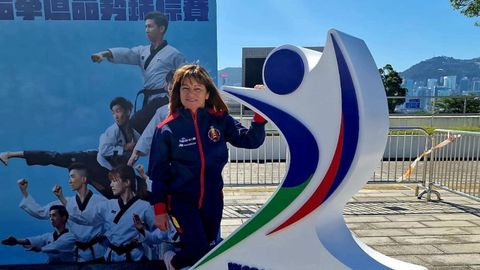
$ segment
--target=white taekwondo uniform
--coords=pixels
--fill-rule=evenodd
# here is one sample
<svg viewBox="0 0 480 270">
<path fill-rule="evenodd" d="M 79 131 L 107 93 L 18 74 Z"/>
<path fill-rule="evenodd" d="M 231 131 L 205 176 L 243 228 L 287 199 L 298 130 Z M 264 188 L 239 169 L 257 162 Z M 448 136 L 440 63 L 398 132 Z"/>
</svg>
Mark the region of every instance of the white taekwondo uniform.
<svg viewBox="0 0 480 270">
<path fill-rule="evenodd" d="M 177 244 L 180 240 L 180 234 L 178 233 L 176 228 L 172 222 L 171 218 L 169 218 L 168 221 L 169 222 L 167 231 L 162 231 L 158 228 L 152 231 L 145 230 L 145 231 L 140 233 L 139 237 L 139 241 L 148 246 L 150 251 L 147 257 L 151 260 L 162 260 L 163 256 L 162 243 Z"/>
<path fill-rule="evenodd" d="M 103 257 L 106 251 L 106 243 L 104 235 L 104 226 L 100 224 L 93 226 L 77 224 L 72 217 L 72 207 L 75 206 L 82 212 L 93 212 L 96 210 L 95 205 L 108 200 L 105 197 L 95 194 L 89 190 L 87 196 L 82 204 L 78 195 L 69 197 L 66 197 L 67 202 L 66 209 L 70 216 L 66 226 L 76 239 L 74 253 L 76 262 L 84 262 L 89 261 Z M 40 206 L 30 194 L 28 197 L 22 199 L 19 206 L 29 214 L 34 217 L 40 219 L 49 219 L 49 210 L 52 205 L 61 205 L 60 201 L 54 201 L 44 206 Z"/>
<path fill-rule="evenodd" d="M 151 60 L 145 69 L 145 65 L 151 53 L 151 45 L 142 45 L 131 48 L 111 48 L 108 50 L 112 53 L 113 57 L 107 59 L 112 63 L 136 65 L 140 67 L 144 81 L 144 89 L 163 89 L 165 82 L 165 77 L 171 70 L 175 70 L 184 65 L 186 61 L 184 56 L 175 48 L 164 41 L 166 45 L 159 50 Z M 151 100 L 159 95 L 149 97 Z"/>
<path fill-rule="evenodd" d="M 74 262 L 74 256 L 75 236 L 66 229 L 63 233 L 60 234 L 56 231 L 52 233 L 46 233 L 41 235 L 29 237 L 25 238 L 30 241 L 30 245 L 23 245 L 27 250 L 31 250 L 33 247 L 37 247 L 41 248 L 41 252 L 45 253 L 48 257 L 48 263 Z"/>
<path fill-rule="evenodd" d="M 92 225 L 105 224 L 106 231 L 105 235 L 110 243 L 105 256 L 105 261 L 129 261 L 127 260 L 137 261 L 141 260 L 144 254 L 143 247 L 138 239 L 140 234 L 135 227 L 133 221 L 133 214 L 138 214 L 140 218 L 145 224 L 148 230 L 153 230 L 155 227 L 154 222 L 153 209 L 149 203 L 134 196 L 125 206 L 121 199 L 113 199 L 100 203 L 96 205 L 96 211 L 92 212 L 84 212 L 82 214 L 76 205 L 72 210 L 72 216 L 74 221 L 83 224 L 88 224 Z"/>
<path fill-rule="evenodd" d="M 124 146 L 128 143 L 123 133 L 118 125 L 115 123 L 107 128 L 104 133 L 102 133 L 99 139 L 99 145 L 97 157 L 97 161 L 100 165 L 109 170 L 112 170 L 112 166 L 106 158 L 112 156 L 116 155 L 120 156 L 124 155 Z M 133 140 L 136 142 L 140 139 L 140 134 L 133 128 Z"/>
<path fill-rule="evenodd" d="M 166 119 L 169 113 L 169 104 L 167 104 L 157 109 L 154 115 L 145 129 L 138 140 L 135 146 L 134 151 L 136 150 L 141 152 L 145 155 L 149 155 L 153 137 L 156 128 L 159 123 Z"/>
</svg>

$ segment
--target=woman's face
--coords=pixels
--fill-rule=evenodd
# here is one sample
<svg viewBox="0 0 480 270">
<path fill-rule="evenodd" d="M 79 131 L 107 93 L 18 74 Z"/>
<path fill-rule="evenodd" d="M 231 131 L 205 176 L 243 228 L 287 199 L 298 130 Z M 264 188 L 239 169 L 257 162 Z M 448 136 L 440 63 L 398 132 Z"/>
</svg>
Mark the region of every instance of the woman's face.
<svg viewBox="0 0 480 270">
<path fill-rule="evenodd" d="M 191 110 L 191 112 L 196 112 L 197 109 L 205 107 L 205 103 L 209 96 L 209 94 L 206 89 L 205 85 L 201 84 L 196 80 L 192 78 L 185 78 L 182 82 L 180 89 L 180 99 L 183 106 L 187 109 Z"/>
<path fill-rule="evenodd" d="M 129 181 L 123 182 L 118 174 L 114 174 L 110 176 L 110 186 L 114 195 L 117 196 L 118 196 L 124 193 L 127 189 L 130 183 Z"/>
</svg>

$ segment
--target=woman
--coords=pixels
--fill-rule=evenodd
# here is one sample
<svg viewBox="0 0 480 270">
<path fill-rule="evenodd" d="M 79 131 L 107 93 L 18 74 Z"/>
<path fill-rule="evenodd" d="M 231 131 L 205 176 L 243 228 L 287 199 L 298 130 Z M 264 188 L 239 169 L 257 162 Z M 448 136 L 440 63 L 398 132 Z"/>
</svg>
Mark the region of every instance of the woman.
<svg viewBox="0 0 480 270">
<path fill-rule="evenodd" d="M 220 95 L 207 71 L 199 65 L 186 65 L 176 71 L 170 105 L 170 116 L 157 127 L 152 143 L 148 174 L 153 182 L 152 190 L 156 225 L 164 232 L 168 227 L 167 212 L 178 220 L 181 231 L 182 249 L 176 253 L 168 251 L 162 256 L 168 269 L 179 269 L 192 265 L 199 259 L 208 252 L 211 247 L 210 243 L 214 243 L 219 232 L 223 208 L 223 180 L 221 174 L 228 158 L 227 141 L 236 147 L 251 148 L 257 148 L 263 143 L 265 136 L 265 121 L 260 115 L 255 115 L 251 128 L 247 129 L 229 115 L 227 107 Z"/>
</svg>

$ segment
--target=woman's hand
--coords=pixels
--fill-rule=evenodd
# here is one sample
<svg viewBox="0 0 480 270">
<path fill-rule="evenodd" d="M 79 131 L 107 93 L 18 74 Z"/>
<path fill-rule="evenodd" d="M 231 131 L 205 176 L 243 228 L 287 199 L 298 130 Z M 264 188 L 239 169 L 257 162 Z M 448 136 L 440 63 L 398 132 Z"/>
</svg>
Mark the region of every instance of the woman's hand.
<svg viewBox="0 0 480 270">
<path fill-rule="evenodd" d="M 264 123 L 268 121 L 259 114 L 255 112 L 253 118 L 253 122 L 258 123 Z M 254 89 L 260 90 L 264 90 L 265 88 L 266 87 L 262 84 L 258 84 L 254 86 Z"/>
<path fill-rule="evenodd" d="M 168 214 L 166 213 L 162 214 L 159 214 L 155 216 L 154 220 L 154 224 L 162 231 L 167 231 L 168 227 Z"/>
</svg>

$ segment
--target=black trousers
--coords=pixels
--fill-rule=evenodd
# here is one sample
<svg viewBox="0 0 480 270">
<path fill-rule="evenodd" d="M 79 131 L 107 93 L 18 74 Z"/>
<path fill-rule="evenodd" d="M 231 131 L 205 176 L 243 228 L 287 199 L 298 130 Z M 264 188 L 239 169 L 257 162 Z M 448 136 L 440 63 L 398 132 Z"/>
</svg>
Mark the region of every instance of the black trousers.
<svg viewBox="0 0 480 270">
<path fill-rule="evenodd" d="M 159 97 L 155 98 L 147 103 L 144 104 L 141 110 L 134 112 L 130 120 L 133 128 L 138 132 L 142 134 L 144 130 L 154 115 L 157 109 L 164 105 L 168 104 L 169 100 L 168 96 L 164 97 Z M 148 96 L 145 96 L 145 100 L 148 99 Z"/>
<path fill-rule="evenodd" d="M 173 257 L 172 264 L 177 270 L 194 264 L 213 248 L 210 244 L 218 239 L 223 210 L 223 198 L 220 197 L 212 198 L 213 196 L 206 194 L 210 197 L 205 200 L 202 208 L 198 210 L 198 205 L 176 200 L 173 196 L 171 203 L 171 213 L 177 220 L 183 231 L 180 236 L 181 242 L 181 250 Z"/>
<path fill-rule="evenodd" d="M 114 198 L 113 194 L 110 187 L 110 182 L 108 175 L 109 171 L 97 162 L 97 155 L 98 151 L 93 150 L 91 151 L 84 151 L 66 152 L 62 153 L 51 151 L 24 151 L 24 157 L 28 165 L 40 165 L 44 166 L 51 165 L 64 168 L 69 168 L 72 164 L 77 162 L 82 163 L 89 169 L 89 183 L 100 193 L 108 199 Z"/>
</svg>

